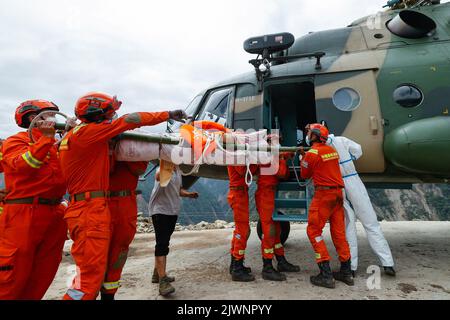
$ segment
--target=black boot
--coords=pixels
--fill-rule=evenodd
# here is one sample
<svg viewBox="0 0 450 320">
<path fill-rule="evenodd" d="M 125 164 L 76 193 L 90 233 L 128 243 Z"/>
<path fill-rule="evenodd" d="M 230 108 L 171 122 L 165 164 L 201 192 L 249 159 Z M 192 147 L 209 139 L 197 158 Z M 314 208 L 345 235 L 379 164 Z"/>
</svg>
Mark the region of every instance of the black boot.
<svg viewBox="0 0 450 320">
<path fill-rule="evenodd" d="M 264 280 L 277 281 L 284 281 L 286 280 L 286 276 L 278 271 L 274 269 L 273 265 L 272 264 L 272 259 L 263 259 L 263 263 L 262 276 Z"/>
<path fill-rule="evenodd" d="M 245 268 L 243 264 L 243 259 L 239 260 L 233 259 L 232 265 L 233 263 L 231 275 L 233 281 L 246 282 L 253 281 L 255 280 L 254 276 L 247 272 L 244 268 Z"/>
<path fill-rule="evenodd" d="M 384 269 L 385 274 L 389 276 L 395 277 L 396 275 L 395 269 L 393 267 L 389 267 L 385 266 Z"/>
<path fill-rule="evenodd" d="M 110 300 L 115 300 L 114 296 L 116 295 L 112 294 L 101 293 L 101 300 L 105 301 Z"/>
<path fill-rule="evenodd" d="M 233 265 L 235 260 L 232 254 L 231 256 L 231 260 L 229 270 L 230 275 L 232 273 Z M 251 273 L 251 268 L 249 267 L 245 267 L 247 266 L 243 265 L 244 271 L 248 273 Z M 244 264 L 244 261 L 243 262 Z"/>
<path fill-rule="evenodd" d="M 276 255 L 276 259 L 278 263 L 277 266 L 277 270 L 280 272 L 298 272 L 300 271 L 300 267 L 296 265 L 294 265 L 290 263 L 286 260 L 285 256 L 280 256 Z"/>
<path fill-rule="evenodd" d="M 310 282 L 314 285 L 329 288 L 335 288 L 335 281 L 332 274 L 329 263 L 329 261 L 325 261 L 318 264 L 320 271 L 320 273 L 316 276 L 311 276 L 310 278 Z"/>
<path fill-rule="evenodd" d="M 354 285 L 354 281 L 351 269 L 351 263 L 350 259 L 344 262 L 341 262 L 341 266 L 340 271 L 336 272 L 333 272 L 333 276 L 335 280 L 343 282 L 349 286 L 353 286 Z"/>
</svg>

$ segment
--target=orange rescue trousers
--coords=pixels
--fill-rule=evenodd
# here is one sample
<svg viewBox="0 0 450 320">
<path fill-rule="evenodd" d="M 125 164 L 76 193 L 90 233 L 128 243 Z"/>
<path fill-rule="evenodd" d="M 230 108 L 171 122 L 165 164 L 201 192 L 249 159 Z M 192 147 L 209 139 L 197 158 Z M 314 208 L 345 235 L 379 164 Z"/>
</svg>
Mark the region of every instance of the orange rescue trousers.
<svg viewBox="0 0 450 320">
<path fill-rule="evenodd" d="M 259 215 L 263 235 L 261 243 L 261 251 L 264 259 L 272 259 L 274 255 L 285 256 L 284 248 L 281 243 L 280 237 L 281 231 L 280 223 L 273 221 L 272 217 L 275 206 L 275 200 L 276 186 L 270 185 L 264 185 L 258 184 L 258 187 L 255 196 L 256 207 Z M 260 176 L 260 180 L 265 176 Z"/>
<path fill-rule="evenodd" d="M 64 243 L 67 237 L 67 229 L 63 218 L 65 207 L 61 205 L 21 204 L 6 204 L 3 209 L 3 213 L 0 217 L 0 300 L 14 300 L 18 299 L 31 300 L 38 300 L 42 299 L 53 280 L 61 260 Z"/>
<path fill-rule="evenodd" d="M 108 256 L 108 252 L 111 236 L 111 223 L 110 212 L 108 208 L 107 199 L 103 198 L 96 198 L 85 201 L 71 202 L 66 212 L 65 217 L 70 233 L 70 237 L 74 242 L 72 246 L 71 253 L 77 267 L 77 273 L 73 281 L 72 286 L 67 292 L 63 298 L 65 300 L 95 300 L 100 290 L 105 277 L 107 266 Z"/>
<path fill-rule="evenodd" d="M 129 247 L 134 238 L 136 232 L 137 218 L 137 204 L 135 195 L 124 197 L 115 197 L 109 199 L 108 204 L 111 215 L 112 232 L 110 245 L 109 249 L 107 269 L 101 292 L 108 294 L 115 294 L 118 289 L 122 271 L 127 259 Z"/>
<path fill-rule="evenodd" d="M 307 234 L 314 249 L 317 263 L 331 260 L 322 235 L 323 229 L 327 221 L 329 220 L 332 240 L 338 254 L 340 262 L 344 262 L 350 259 L 350 252 L 345 233 L 345 224 L 343 204 L 343 192 L 341 188 L 334 188 L 336 189 L 322 190 L 316 189 L 313 199 L 310 206 L 308 219 Z"/>
<path fill-rule="evenodd" d="M 247 246 L 247 241 L 250 235 L 249 218 L 249 205 L 248 188 L 243 186 L 236 190 L 230 189 L 228 195 L 228 202 L 233 211 L 235 226 L 231 246 L 231 253 L 233 257 L 237 260 L 244 259 L 246 246 Z"/>
</svg>

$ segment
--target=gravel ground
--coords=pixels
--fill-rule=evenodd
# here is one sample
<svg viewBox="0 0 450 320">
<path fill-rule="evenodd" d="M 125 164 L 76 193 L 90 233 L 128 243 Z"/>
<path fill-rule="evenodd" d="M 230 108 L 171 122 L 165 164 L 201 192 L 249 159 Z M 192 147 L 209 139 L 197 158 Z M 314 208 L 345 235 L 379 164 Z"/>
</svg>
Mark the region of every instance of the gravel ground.
<svg viewBox="0 0 450 320">
<path fill-rule="evenodd" d="M 377 276 L 377 261 L 368 244 L 362 227 L 358 222 L 358 236 L 360 247 L 360 263 L 354 286 L 350 287 L 338 282 L 335 290 L 313 287 L 309 281 L 309 276 L 317 273 L 313 251 L 307 238 L 305 224 L 292 224 L 290 236 L 285 246 L 288 260 L 301 266 L 301 273 L 287 274 L 288 280 L 280 283 L 263 280 L 260 273 L 262 265 L 260 253 L 260 243 L 253 226 L 247 249 L 246 264 L 251 267 L 256 277 L 256 281 L 249 283 L 232 282 L 228 270 L 230 258 L 229 247 L 232 231 L 232 225 L 225 222 L 206 223 L 184 227 L 179 225 L 177 229 L 202 229 L 197 231 L 180 231 L 174 233 L 171 243 L 171 251 L 168 258 L 168 269 L 170 274 L 176 277 L 174 284 L 176 291 L 169 299 L 192 299 L 196 300 L 213 299 L 269 299 L 364 299 L 368 300 L 389 299 L 441 299 L 450 300 L 450 222 L 383 222 L 382 228 L 391 247 L 396 262 L 397 278 L 392 278 L 381 274 Z M 116 299 L 165 299 L 158 295 L 158 286 L 150 282 L 154 263 L 154 233 L 141 233 L 137 235 L 131 247 L 128 261 L 124 269 L 121 285 Z M 65 249 L 66 253 L 53 283 L 44 299 L 60 299 L 65 291 L 75 269 L 69 252 L 71 243 L 67 241 Z M 329 234 L 328 227 L 325 228 L 325 240 L 333 257 L 332 266 L 337 270 L 338 264 Z M 147 232 L 151 229 L 150 224 L 141 221 L 143 229 L 148 228 Z M 368 273 L 371 269 L 375 269 L 375 275 Z M 219 229 L 208 230 L 214 226 Z"/>
</svg>

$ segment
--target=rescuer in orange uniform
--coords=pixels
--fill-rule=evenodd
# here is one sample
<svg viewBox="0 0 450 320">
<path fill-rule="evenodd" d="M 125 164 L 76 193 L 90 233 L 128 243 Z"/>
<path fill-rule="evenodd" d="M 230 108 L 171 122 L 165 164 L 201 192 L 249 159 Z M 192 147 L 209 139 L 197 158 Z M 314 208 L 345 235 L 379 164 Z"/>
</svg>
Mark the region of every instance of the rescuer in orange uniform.
<svg viewBox="0 0 450 320">
<path fill-rule="evenodd" d="M 60 148 L 61 165 L 64 177 L 67 183 L 71 201 L 65 215 L 73 244 L 71 252 L 77 266 L 77 274 L 70 289 L 69 289 L 63 299 L 86 300 L 96 299 L 104 280 L 108 258 L 108 251 L 111 238 L 111 219 L 108 204 L 110 163 L 109 154 L 109 140 L 122 132 L 144 126 L 158 124 L 169 119 L 180 120 L 188 118 L 182 110 L 166 112 L 140 112 L 125 115 L 115 120 L 111 120 L 122 103 L 115 98 L 103 93 L 89 93 L 78 99 L 75 108 L 75 114 L 83 123 L 72 129 L 61 143 Z"/>
<path fill-rule="evenodd" d="M 32 131 L 35 142 L 31 142 L 27 132 L 20 132 L 4 141 L 2 166 L 4 171 L 5 185 L 7 191 L 3 213 L 0 219 L 0 299 L 41 299 L 53 280 L 62 257 L 62 250 L 67 233 L 67 229 L 63 219 L 60 202 L 67 189 L 61 171 L 54 136 L 53 120 L 41 120 Z M 24 129 L 28 128 L 32 119 L 45 110 L 58 111 L 58 107 L 52 103 L 44 100 L 31 100 L 23 103 L 16 109 L 15 118 L 17 124 Z"/>
<path fill-rule="evenodd" d="M 0 191 L 0 217 L 3 212 L 4 200 L 4 199 L 6 195 L 6 191 L 7 190 L 3 189 L 1 190 Z M 2 161 L 3 157 L 3 151 L 2 148 L 4 139 L 0 139 L 0 173 L 3 173 Z"/>
<path fill-rule="evenodd" d="M 292 265 L 286 259 L 284 249 L 280 239 L 281 229 L 280 223 L 273 221 L 272 217 L 275 207 L 275 202 L 276 188 L 280 179 L 287 179 L 289 176 L 289 170 L 285 160 L 292 156 L 288 153 L 282 153 L 279 160 L 277 173 L 273 175 L 264 175 L 261 169 L 268 166 L 260 166 L 257 184 L 257 190 L 255 194 L 255 198 L 256 206 L 260 219 L 263 235 L 261 243 L 261 248 L 263 260 L 263 265 L 262 276 L 264 280 L 281 281 L 286 280 L 286 276 L 280 272 L 296 272 L 300 271 L 299 266 Z M 277 261 L 277 270 L 273 268 L 272 261 L 275 254 Z"/>
<path fill-rule="evenodd" d="M 247 170 L 246 166 L 228 166 L 229 185 L 228 202 L 233 211 L 235 227 L 231 244 L 231 257 L 230 272 L 233 281 L 239 281 L 246 282 L 255 280 L 250 268 L 244 266 L 245 251 L 248 239 L 250 235 L 249 214 L 249 204 L 248 187 L 245 181 L 246 170 Z M 251 165 L 250 170 L 253 175 L 257 170 L 257 165 Z"/>
<path fill-rule="evenodd" d="M 136 190 L 138 182 L 139 176 L 145 173 L 148 163 L 146 162 L 128 162 L 116 161 L 112 158 L 110 180 L 109 185 L 110 197 L 108 201 L 108 205 L 111 216 L 112 232 L 108 258 L 108 262 L 106 274 L 101 291 L 101 300 L 114 300 L 114 296 L 118 289 L 122 271 L 127 259 L 129 246 L 134 238 L 136 232 L 137 216 L 137 201 L 136 196 L 138 193 Z"/>
<path fill-rule="evenodd" d="M 321 272 L 316 276 L 310 276 L 311 283 L 315 285 L 330 288 L 335 288 L 335 282 L 329 265 L 330 257 L 322 235 L 325 224 L 329 219 L 331 236 L 341 262 L 340 279 L 349 285 L 353 285 L 353 279 L 350 266 L 350 252 L 345 233 L 345 225 L 343 203 L 343 193 L 344 183 L 340 172 L 338 152 L 330 146 L 325 145 L 329 134 L 325 126 L 318 124 L 312 124 L 307 127 L 308 133 L 307 140 L 308 144 L 312 144 L 311 149 L 305 153 L 302 150 L 301 171 L 301 178 L 307 179 L 312 177 L 315 189 L 314 196 L 310 206 L 308 220 L 307 233 L 316 255 L 316 261 Z"/>
</svg>

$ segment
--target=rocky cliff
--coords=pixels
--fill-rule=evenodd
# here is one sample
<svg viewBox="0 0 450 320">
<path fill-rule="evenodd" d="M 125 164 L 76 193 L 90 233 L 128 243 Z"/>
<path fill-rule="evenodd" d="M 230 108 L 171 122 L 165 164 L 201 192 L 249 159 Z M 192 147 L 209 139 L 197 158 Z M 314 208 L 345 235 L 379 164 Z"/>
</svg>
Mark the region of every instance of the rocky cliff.
<svg viewBox="0 0 450 320">
<path fill-rule="evenodd" d="M 439 221 L 437 220 L 450 221 L 450 185 L 423 184 L 425 185 L 414 185 L 412 190 L 390 190 L 370 189 L 369 193 L 379 220 L 397 221 L 414 220 Z M 227 202 L 228 183 L 225 181 L 220 181 L 208 179 L 201 179 L 190 189 L 201 193 L 198 200 L 184 199 L 182 212 L 180 216 L 180 222 L 183 224 L 197 223 L 201 221 L 206 221 L 211 222 L 217 220 L 221 220 L 232 221 L 232 213 Z M 139 201 L 139 208 L 145 215 L 148 211 L 147 204 L 153 185 L 153 177 L 149 177 L 146 181 L 140 184 L 140 188 L 144 191 Z M 252 219 L 257 219 L 257 215 L 254 203 L 254 194 L 256 186 L 252 185 L 250 189 L 250 210 Z"/>
</svg>

